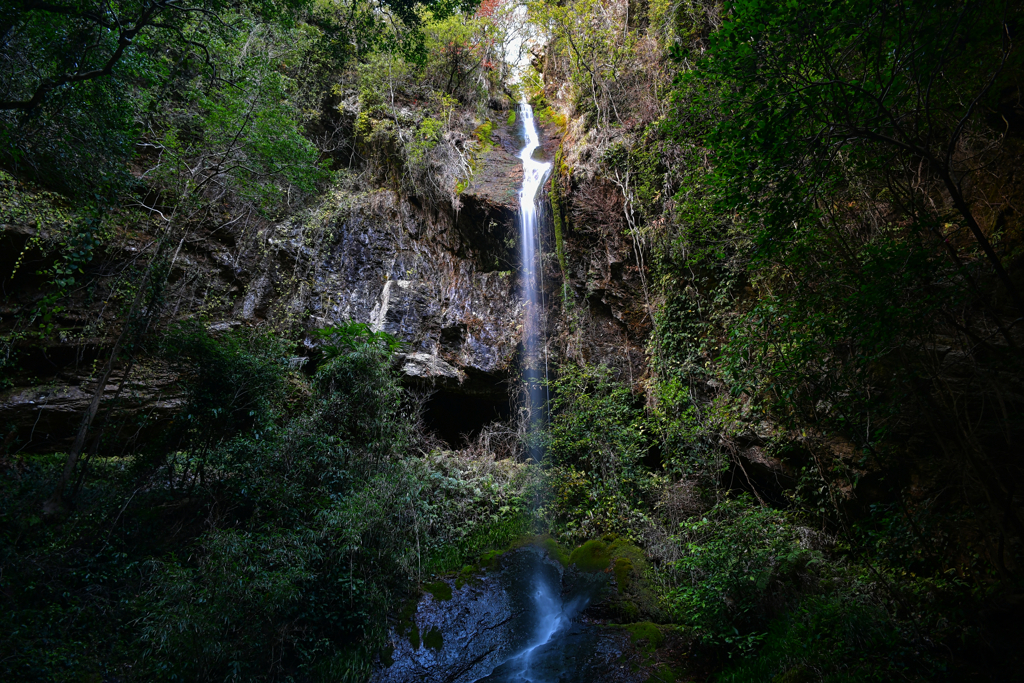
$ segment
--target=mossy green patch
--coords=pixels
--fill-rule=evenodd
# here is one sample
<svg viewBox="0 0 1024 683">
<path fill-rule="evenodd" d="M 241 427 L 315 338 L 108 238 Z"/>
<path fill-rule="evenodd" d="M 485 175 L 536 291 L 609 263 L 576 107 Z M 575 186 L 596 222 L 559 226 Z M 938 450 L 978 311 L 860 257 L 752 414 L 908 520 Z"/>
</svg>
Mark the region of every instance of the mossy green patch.
<svg viewBox="0 0 1024 683">
<path fill-rule="evenodd" d="M 467 565 L 469 564 L 463 566 L 455 580 L 455 589 L 458 590 L 468 583 L 472 583 L 476 581 L 477 577 L 475 576 L 479 569 L 474 565 Z"/>
<path fill-rule="evenodd" d="M 491 138 L 493 133 L 494 125 L 489 119 L 474 130 L 474 135 L 478 142 L 480 152 L 486 152 L 492 149 L 496 145 Z"/>
<path fill-rule="evenodd" d="M 674 683 L 683 676 L 683 673 L 667 665 L 661 665 L 658 668 L 645 683 Z"/>
<path fill-rule="evenodd" d="M 556 251 L 563 278 L 563 295 L 568 299 L 567 293 L 568 271 L 564 245 L 564 208 L 561 193 L 560 179 L 563 173 L 563 149 L 561 144 L 556 152 L 551 179 L 550 197 L 554 229 Z"/>
<path fill-rule="evenodd" d="M 418 626 L 414 623 L 411 628 L 409 634 L 409 640 L 411 645 L 414 650 L 418 649 L 420 645 L 420 636 Z"/>
<path fill-rule="evenodd" d="M 622 594 L 629 586 L 632 580 L 632 576 L 634 568 L 632 561 L 626 557 L 619 557 L 614 560 L 613 571 L 617 584 L 619 593 Z"/>
<path fill-rule="evenodd" d="M 516 118 L 516 111 L 514 108 L 510 110 L 509 115 L 507 121 L 507 125 L 511 126 L 515 124 Z"/>
<path fill-rule="evenodd" d="M 397 620 L 397 630 L 400 635 L 405 635 L 415 628 L 415 622 L 414 618 L 418 608 L 419 595 L 417 594 L 405 601 L 396 616 Z"/>
<path fill-rule="evenodd" d="M 553 124 L 558 127 L 560 131 L 564 131 L 566 127 L 566 117 L 560 114 L 552 108 L 548 106 L 544 106 L 537 110 L 537 117 L 542 125 Z"/>
<path fill-rule="evenodd" d="M 644 579 L 648 566 L 643 550 L 627 540 L 610 533 L 601 538 L 588 541 L 571 553 L 569 563 L 586 572 L 607 572 L 612 574 L 617 589 L 613 595 L 607 596 L 607 608 L 619 623 L 631 623 L 643 618 L 659 620 L 665 616 L 657 594 Z"/>
<path fill-rule="evenodd" d="M 423 589 L 430 594 L 436 599 L 442 601 L 447 601 L 452 599 L 452 591 L 450 586 L 444 581 L 438 581 L 429 583 L 423 585 Z"/>
<path fill-rule="evenodd" d="M 606 570 L 611 563 L 608 544 L 598 538 L 587 542 L 572 552 L 569 559 L 570 563 L 576 565 L 581 571 L 590 572 L 597 572 Z"/>
<path fill-rule="evenodd" d="M 637 644 L 646 641 L 646 642 L 637 648 L 644 652 L 652 652 L 659 647 L 664 641 L 664 635 L 659 626 L 651 622 L 630 623 L 622 627 L 630 634 L 631 643 Z"/>
<path fill-rule="evenodd" d="M 443 646 L 443 636 L 441 631 L 437 628 L 433 628 L 425 634 L 423 638 L 423 642 L 425 646 L 439 652 Z"/>
<path fill-rule="evenodd" d="M 613 610 L 617 613 L 619 620 L 623 622 L 629 622 L 634 621 L 641 616 L 640 609 L 632 601 L 626 600 L 621 600 L 612 605 Z"/>
<path fill-rule="evenodd" d="M 560 563 L 563 567 L 567 567 L 570 562 L 570 553 L 552 537 L 548 536 L 542 536 L 535 541 L 535 545 L 543 549 L 550 558 Z"/>
<path fill-rule="evenodd" d="M 390 667 L 394 663 L 393 654 L 395 649 L 392 645 L 388 645 L 381 650 L 380 655 L 380 660 L 381 664 L 385 667 Z"/>
<path fill-rule="evenodd" d="M 479 564 L 481 568 L 492 569 L 497 567 L 501 556 L 506 552 L 502 550 L 493 550 L 485 553 L 481 556 Z"/>
</svg>

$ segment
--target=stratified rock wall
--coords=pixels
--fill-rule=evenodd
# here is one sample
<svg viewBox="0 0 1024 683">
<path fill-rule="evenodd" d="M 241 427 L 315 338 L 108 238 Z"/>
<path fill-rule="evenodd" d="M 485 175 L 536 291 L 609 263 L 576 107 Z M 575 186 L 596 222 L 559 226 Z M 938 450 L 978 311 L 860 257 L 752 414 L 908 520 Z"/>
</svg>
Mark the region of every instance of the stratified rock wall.
<svg viewBox="0 0 1024 683">
<path fill-rule="evenodd" d="M 513 211 L 493 198 L 513 197 L 519 179 L 504 158 L 502 169 L 489 175 L 485 193 L 465 192 L 460 211 L 436 211 L 388 189 L 336 189 L 317 207 L 280 222 L 192 232 L 175 249 L 160 324 L 192 318 L 205 320 L 213 333 L 242 325 L 265 326 L 294 335 L 346 321 L 362 322 L 393 335 L 406 344 L 398 364 L 411 382 L 507 402 L 506 380 L 515 366 L 521 315 L 517 269 L 507 255 L 514 250 L 516 232 Z M 0 393 L 0 429 L 15 429 L 30 449 L 58 449 L 70 439 L 90 399 L 96 359 L 104 359 L 121 325 L 116 313 L 102 304 L 108 293 L 73 299 L 64 314 L 64 322 L 89 332 L 33 350 L 24 380 Z M 178 392 L 167 370 L 148 364 L 144 372 L 136 365 L 123 404 L 157 422 L 177 406 Z M 33 278 L 5 282 L 4 314 L 12 317 L 36 300 L 38 284 Z M 122 241 L 103 267 L 110 271 L 120 270 L 152 242 L 145 235 Z M 32 226 L 3 226 L 3 242 L 14 250 L 23 245 Z M 104 393 L 111 399 L 118 391 L 114 383 Z M 111 286 L 100 276 L 100 288 Z M 316 343 L 307 336 L 309 352 Z"/>
<path fill-rule="evenodd" d="M 186 319 L 202 319 L 214 333 L 241 326 L 266 327 L 299 339 L 314 329 L 352 320 L 392 334 L 406 345 L 396 363 L 411 384 L 507 406 L 519 360 L 522 312 L 516 207 L 523 172 L 516 154 L 523 141 L 519 123 L 509 112 L 497 112 L 489 141 L 475 152 L 472 177 L 448 206 L 370 184 L 365 176 L 347 175 L 316 204 L 275 223 L 254 215 L 224 217 L 187 230 L 173 250 L 158 326 Z M 581 168 L 566 185 L 562 211 L 573 214 L 565 225 L 566 270 L 558 262 L 550 212 L 542 206 L 545 361 L 554 369 L 563 360 L 609 364 L 634 384 L 643 378 L 646 316 L 635 250 L 617 220 L 616 191 L 608 182 L 587 180 L 581 155 L 564 155 Z M 91 396 L 97 365 L 105 359 L 123 323 L 123 310 L 108 303 L 115 298 L 119 273 L 132 273 L 143 255 L 156 252 L 152 230 L 142 224 L 110 241 L 105 258 L 94 261 L 91 286 L 78 288 L 60 313 L 61 339 L 25 344 L 22 376 L 0 393 L 0 430 L 14 430 L 31 451 L 66 447 Z M 121 407 L 153 424 L 167 417 L 181 401 L 173 374 L 154 358 L 135 359 L 126 388 L 117 394 L 125 368 L 119 366 L 104 401 L 118 395 Z M 4 279 L 0 318 L 9 322 L 36 306 L 43 295 L 39 278 L 30 276 L 38 264 L 26 263 L 17 277 Z M 0 226 L 3 251 L 11 260 L 25 249 L 37 228 L 21 224 Z M 542 126 L 543 156 L 553 160 L 557 149 L 576 144 L 549 120 Z M 310 335 L 295 361 L 313 352 L 316 342 Z"/>
</svg>

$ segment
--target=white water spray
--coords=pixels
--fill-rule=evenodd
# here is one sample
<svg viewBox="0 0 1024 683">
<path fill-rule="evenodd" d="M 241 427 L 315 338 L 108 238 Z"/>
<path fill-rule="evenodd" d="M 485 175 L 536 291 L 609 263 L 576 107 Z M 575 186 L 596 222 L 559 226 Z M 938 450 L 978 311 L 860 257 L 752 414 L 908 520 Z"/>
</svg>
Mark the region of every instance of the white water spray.
<svg viewBox="0 0 1024 683">
<path fill-rule="evenodd" d="M 519 197 L 520 201 L 520 230 L 522 273 L 522 295 L 524 306 L 523 333 L 523 372 L 527 387 L 531 428 L 539 426 L 542 403 L 540 378 L 545 374 L 545 360 L 540 357 L 542 306 L 538 276 L 542 267 L 539 247 L 537 194 L 551 167 L 550 163 L 536 160 L 532 157 L 540 145 L 540 139 L 532 108 L 526 101 L 518 106 L 523 125 L 525 144 L 519 155 L 523 165 L 523 182 Z M 539 454 L 531 453 L 535 460 Z"/>
<path fill-rule="evenodd" d="M 556 588 L 551 586 L 538 574 L 534 580 L 532 597 L 539 617 L 537 626 L 529 645 L 523 650 L 504 664 L 504 673 L 501 683 L 545 683 L 542 674 L 534 668 L 534 656 L 537 650 L 548 643 L 565 624 L 567 620 L 563 616 L 561 600 Z"/>
</svg>

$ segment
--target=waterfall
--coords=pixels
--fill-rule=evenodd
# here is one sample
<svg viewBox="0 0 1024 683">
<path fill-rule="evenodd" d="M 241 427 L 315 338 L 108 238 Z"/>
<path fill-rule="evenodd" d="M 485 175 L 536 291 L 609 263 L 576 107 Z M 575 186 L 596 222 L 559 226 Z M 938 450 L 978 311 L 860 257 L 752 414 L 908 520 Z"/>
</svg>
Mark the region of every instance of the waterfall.
<svg viewBox="0 0 1024 683">
<path fill-rule="evenodd" d="M 518 109 L 523 125 L 525 145 L 520 154 L 523 167 L 523 181 L 519 196 L 520 204 L 520 231 L 522 274 L 523 326 L 523 374 L 527 392 L 529 428 L 531 432 L 543 427 L 543 411 L 546 406 L 542 393 L 542 381 L 547 375 L 546 354 L 541 358 L 543 308 L 541 296 L 542 280 L 542 255 L 539 247 L 537 194 L 552 165 L 532 158 L 541 143 L 532 108 L 524 99 Z M 544 681 L 543 676 L 532 670 L 533 659 L 537 650 L 550 642 L 566 622 L 558 584 L 552 586 L 538 563 L 531 581 L 531 591 L 536 611 L 537 622 L 531 644 L 523 651 L 505 663 L 505 675 L 501 680 L 511 682 Z M 529 440 L 529 454 L 536 462 L 542 457 L 534 440 Z"/>
<path fill-rule="evenodd" d="M 532 157 L 540 144 L 539 134 L 531 106 L 524 100 L 519 107 L 524 133 L 525 145 L 519 154 L 523 167 L 523 181 L 519 196 L 520 210 L 520 240 L 521 244 L 523 319 L 523 374 L 527 392 L 529 423 L 531 431 L 542 425 L 542 378 L 546 377 L 546 354 L 541 358 L 541 323 L 543 316 L 540 281 L 542 265 L 539 246 L 537 196 L 540 187 L 551 167 L 550 163 L 536 160 Z M 529 455 L 536 461 L 540 456 L 532 444 Z"/>
</svg>

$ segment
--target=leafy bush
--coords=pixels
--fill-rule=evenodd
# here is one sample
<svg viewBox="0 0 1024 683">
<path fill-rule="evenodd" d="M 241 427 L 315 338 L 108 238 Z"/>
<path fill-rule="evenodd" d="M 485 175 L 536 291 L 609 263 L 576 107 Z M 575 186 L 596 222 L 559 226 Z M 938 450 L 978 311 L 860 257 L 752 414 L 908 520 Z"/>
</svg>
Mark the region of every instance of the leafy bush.
<svg viewBox="0 0 1024 683">
<path fill-rule="evenodd" d="M 635 475 L 639 464 L 651 445 L 642 410 L 637 407 L 637 399 L 627 385 L 613 380 L 613 371 L 605 366 L 580 366 L 565 364 L 560 369 L 560 376 L 549 384 L 553 395 L 550 406 L 551 422 L 548 432 L 546 458 L 551 464 L 577 467 L 613 484 L 628 480 Z"/>
<path fill-rule="evenodd" d="M 316 389 L 314 415 L 317 430 L 329 436 L 337 443 L 336 449 L 347 465 L 367 468 L 371 472 L 387 459 L 400 453 L 409 440 L 410 426 L 402 411 L 402 393 L 389 363 L 389 353 L 378 345 L 364 344 L 348 354 L 339 355 L 318 369 L 314 380 Z"/>
<path fill-rule="evenodd" d="M 722 673 L 716 680 L 722 683 L 741 683 L 770 680 L 791 683 L 817 681 L 828 683 L 852 683 L 859 681 L 933 680 L 940 669 L 921 650 L 881 606 L 862 596 L 838 594 L 808 597 L 795 609 L 771 623 L 758 658 L 742 660 Z"/>
<path fill-rule="evenodd" d="M 754 505 L 752 499 L 745 495 L 722 501 L 700 519 L 681 523 L 679 540 L 683 556 L 675 563 L 674 569 L 679 585 L 667 594 L 671 610 L 678 621 L 692 627 L 706 642 L 733 647 L 749 653 L 764 636 L 764 629 L 770 617 L 785 607 L 797 573 L 817 557 L 812 552 L 801 549 L 794 523 L 783 513 Z"/>
<path fill-rule="evenodd" d="M 246 330 L 232 331 L 214 337 L 202 323 L 192 322 L 179 325 L 168 332 L 163 343 L 164 356 L 182 372 L 185 401 L 174 421 L 169 441 L 174 450 L 188 450 L 202 456 L 214 446 L 243 434 L 262 435 L 273 429 L 276 421 L 281 415 L 281 408 L 285 394 L 286 347 L 284 342 L 271 336 Z"/>
</svg>

